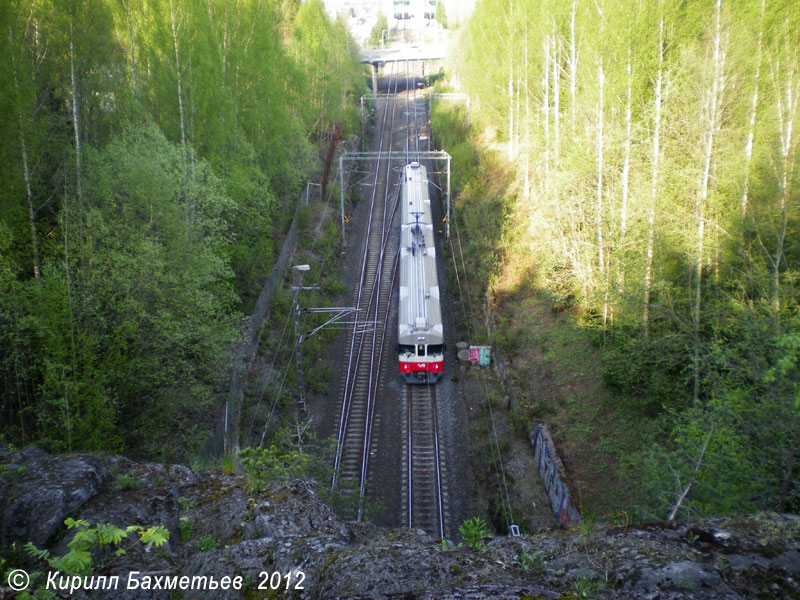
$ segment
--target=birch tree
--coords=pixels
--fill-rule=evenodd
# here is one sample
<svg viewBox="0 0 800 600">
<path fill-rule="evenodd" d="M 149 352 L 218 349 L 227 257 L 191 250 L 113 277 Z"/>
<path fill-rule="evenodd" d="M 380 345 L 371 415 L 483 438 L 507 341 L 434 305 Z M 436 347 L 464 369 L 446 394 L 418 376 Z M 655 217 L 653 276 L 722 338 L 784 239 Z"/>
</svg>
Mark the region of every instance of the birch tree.
<svg viewBox="0 0 800 600">
<path fill-rule="evenodd" d="M 80 120 L 78 104 L 78 91 L 75 67 L 74 21 L 72 16 L 69 17 L 69 53 L 70 75 L 71 107 L 74 138 L 75 147 L 74 152 L 75 161 L 76 193 L 78 200 L 82 202 L 83 198 L 81 180 L 81 147 Z"/>
<path fill-rule="evenodd" d="M 650 317 L 650 298 L 652 286 L 652 278 L 656 217 L 656 202 L 659 190 L 661 154 L 661 119 L 663 98 L 664 58 L 664 24 L 663 1 L 659 5 L 659 27 L 657 54 L 657 67 L 654 84 L 653 113 L 653 125 L 651 143 L 650 199 L 647 214 L 647 223 L 643 296 L 643 312 L 642 317 L 643 329 L 645 337 L 649 336 Z"/>
<path fill-rule="evenodd" d="M 189 177 L 186 127 L 185 122 L 182 77 L 182 69 L 180 55 L 179 33 L 182 25 L 182 20 L 180 20 L 180 14 L 175 7 L 175 0 L 169 0 L 169 25 L 171 37 L 173 45 L 177 91 L 177 98 L 179 115 L 181 147 L 183 155 L 184 181 L 188 182 Z"/>
<path fill-rule="evenodd" d="M 18 74 L 17 47 L 14 41 L 12 26 L 8 25 L 8 41 L 10 52 L 10 58 L 14 90 L 14 103 L 16 107 L 22 165 L 22 170 L 30 231 L 33 276 L 38 279 L 40 275 L 40 262 L 38 237 L 33 195 L 31 187 L 31 182 L 25 119 L 23 115 L 23 103 Z"/>
<path fill-rule="evenodd" d="M 770 76 L 775 102 L 774 109 L 778 128 L 777 137 L 777 148 L 771 160 L 777 185 L 777 218 L 772 224 L 774 239 L 774 250 L 768 257 L 771 264 L 772 278 L 772 304 L 777 330 L 780 334 L 781 310 L 781 272 L 785 254 L 785 247 L 789 217 L 792 208 L 793 192 L 793 185 L 796 175 L 795 167 L 797 144 L 794 124 L 800 99 L 800 76 L 798 64 L 797 41 L 796 36 L 791 36 L 787 21 L 781 45 L 769 56 Z"/>
<path fill-rule="evenodd" d="M 757 53 L 755 73 L 753 79 L 753 92 L 750 105 L 747 140 L 745 146 L 745 166 L 744 164 L 745 176 L 741 200 L 741 216 L 743 220 L 746 217 L 749 191 L 751 165 L 759 95 L 759 82 L 762 58 L 762 52 L 764 25 L 764 17 L 766 6 L 766 0 L 762 0 L 757 43 Z"/>
<path fill-rule="evenodd" d="M 578 62 L 579 58 L 578 45 L 576 38 L 576 18 L 578 6 L 578 0 L 573 0 L 571 9 L 570 20 L 570 35 L 568 51 L 569 80 L 570 100 L 570 121 L 571 129 L 574 133 L 576 125 L 576 100 L 577 80 Z"/>
<path fill-rule="evenodd" d="M 708 202 L 711 185 L 711 173 L 714 156 L 714 141 L 721 127 L 722 111 L 728 78 L 726 71 L 727 42 L 721 24 L 722 0 L 716 0 L 714 8 L 711 56 L 707 80 L 701 103 L 701 122 L 702 160 L 698 190 L 695 196 L 696 245 L 693 319 L 694 349 L 693 398 L 695 403 L 699 400 L 700 386 L 700 335 L 703 280 L 703 270 L 705 262 L 705 229 L 709 212 Z"/>
</svg>

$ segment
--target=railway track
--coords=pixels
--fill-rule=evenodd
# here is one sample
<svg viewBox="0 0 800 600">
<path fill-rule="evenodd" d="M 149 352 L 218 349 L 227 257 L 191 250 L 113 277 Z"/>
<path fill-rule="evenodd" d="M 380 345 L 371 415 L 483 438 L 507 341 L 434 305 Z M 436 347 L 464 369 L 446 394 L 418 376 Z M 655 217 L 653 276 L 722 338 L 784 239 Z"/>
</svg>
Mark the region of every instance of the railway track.
<svg viewBox="0 0 800 600">
<path fill-rule="evenodd" d="M 363 500 L 366 490 L 370 455 L 373 451 L 372 436 L 379 385 L 379 379 L 386 337 L 389 306 L 396 268 L 397 250 L 389 245 L 389 232 L 398 197 L 390 193 L 391 167 L 388 160 L 377 160 L 371 196 L 371 208 L 362 258 L 360 282 L 354 296 L 354 305 L 359 309 L 353 326 L 349 332 L 350 341 L 348 355 L 341 385 L 342 397 L 339 412 L 339 425 L 332 483 L 333 488 L 343 481 L 358 482 L 360 504 L 354 514 L 348 516 L 360 520 L 363 516 Z M 391 149 L 395 116 L 398 80 L 394 77 L 395 93 L 388 93 L 384 102 L 379 153 Z"/>
<path fill-rule="evenodd" d="M 358 485 L 360 504 L 345 518 L 362 519 L 371 458 L 377 450 L 372 434 L 375 424 L 384 358 L 389 360 L 396 355 L 387 351 L 387 343 L 396 324 L 389 316 L 398 263 L 398 247 L 389 234 L 399 199 L 399 189 L 395 186 L 392 161 L 378 159 L 376 163 L 358 287 L 354 293 L 353 304 L 359 309 L 354 323 L 348 331 L 348 353 L 340 382 L 341 398 L 338 415 L 338 433 L 332 486 Z M 400 491 L 402 498 L 403 524 L 441 538 L 447 534 L 447 509 L 444 456 L 440 447 L 436 392 L 436 386 L 407 386 L 402 387 L 402 456 L 398 462 L 402 467 Z M 406 164 L 419 158 L 420 144 L 419 135 L 425 126 L 427 113 L 416 90 L 410 91 L 407 82 L 404 96 L 397 92 L 401 73 L 394 62 L 393 85 L 383 99 L 378 150 L 381 154 L 396 148 L 404 157 L 396 162 Z M 406 83 L 411 70 L 406 62 Z M 400 125 L 402 136 L 396 131 L 395 124 Z M 397 115 L 400 106 L 404 114 Z"/>
<path fill-rule="evenodd" d="M 405 511 L 405 525 L 411 528 L 421 529 L 438 538 L 446 538 L 446 496 L 444 492 L 445 460 L 439 444 L 439 427 L 436 394 L 436 387 L 432 385 L 407 385 L 404 389 L 404 460 L 403 503 Z"/>
<path fill-rule="evenodd" d="M 440 445 L 436 385 L 405 385 L 403 393 L 403 471 L 402 502 L 404 513 L 404 524 L 411 528 L 421 529 L 432 535 L 441 539 L 445 538 L 447 530 L 445 482 L 445 459 Z M 427 112 L 421 104 L 416 88 L 406 96 L 406 163 L 413 161 L 420 162 L 421 139 L 420 134 L 425 126 Z"/>
</svg>

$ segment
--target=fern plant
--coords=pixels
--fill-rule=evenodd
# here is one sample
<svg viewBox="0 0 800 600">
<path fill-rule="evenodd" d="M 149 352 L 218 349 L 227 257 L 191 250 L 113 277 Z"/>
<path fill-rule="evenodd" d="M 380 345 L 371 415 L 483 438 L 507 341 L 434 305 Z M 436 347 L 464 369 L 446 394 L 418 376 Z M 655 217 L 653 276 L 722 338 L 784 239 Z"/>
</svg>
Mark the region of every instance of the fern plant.
<svg viewBox="0 0 800 600">
<path fill-rule="evenodd" d="M 68 529 L 77 529 L 73 538 L 68 544 L 69 551 L 61 557 L 51 557 L 49 550 L 37 548 L 32 542 L 28 542 L 24 548 L 30 557 L 46 562 L 50 567 L 67 575 L 90 576 L 93 572 L 93 554 L 108 557 L 113 552 L 113 556 L 104 561 L 99 567 L 105 566 L 117 557 L 125 554 L 140 542 L 148 548 L 162 546 L 169 538 L 169 532 L 164 526 L 158 525 L 146 528 L 136 525 L 120 528 L 112 524 L 97 524 L 93 527 L 88 521 L 69 518 L 64 522 Z M 116 547 L 134 531 L 140 538 L 126 548 Z"/>
</svg>

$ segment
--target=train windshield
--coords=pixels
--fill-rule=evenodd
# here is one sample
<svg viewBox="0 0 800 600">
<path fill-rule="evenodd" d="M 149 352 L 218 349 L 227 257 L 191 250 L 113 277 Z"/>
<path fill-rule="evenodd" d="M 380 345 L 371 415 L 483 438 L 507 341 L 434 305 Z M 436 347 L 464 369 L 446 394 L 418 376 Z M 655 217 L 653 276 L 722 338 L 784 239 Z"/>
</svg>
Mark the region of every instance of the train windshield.
<svg viewBox="0 0 800 600">
<path fill-rule="evenodd" d="M 430 344 L 432 345 L 428 345 L 427 349 L 429 355 L 435 355 L 442 354 L 444 350 L 444 345 L 442 344 Z"/>
<path fill-rule="evenodd" d="M 398 353 L 401 354 L 414 354 L 415 349 L 414 345 L 409 345 L 402 344 L 398 345 Z"/>
</svg>

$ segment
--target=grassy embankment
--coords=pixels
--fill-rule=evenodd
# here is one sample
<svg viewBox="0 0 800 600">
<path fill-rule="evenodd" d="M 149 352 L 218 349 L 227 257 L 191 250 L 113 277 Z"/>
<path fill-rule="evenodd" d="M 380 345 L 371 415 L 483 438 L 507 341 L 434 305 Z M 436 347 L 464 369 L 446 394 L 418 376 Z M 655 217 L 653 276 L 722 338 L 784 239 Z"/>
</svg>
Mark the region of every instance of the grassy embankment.
<svg viewBox="0 0 800 600">
<path fill-rule="evenodd" d="M 636 500 L 636 488 L 626 480 L 625 458 L 640 442 L 644 423 L 634 423 L 618 409 L 613 395 L 604 386 L 602 340 L 586 324 L 580 310 L 570 305 L 568 294 L 540 286 L 526 250 L 529 238 L 526 203 L 517 193 L 514 177 L 500 149 L 492 147 L 489 137 L 465 126 L 463 109 L 439 102 L 434 108 L 432 117 L 437 146 L 447 150 L 453 157 L 452 177 L 454 205 L 452 228 L 453 252 L 446 252 L 450 287 L 456 297 L 455 313 L 460 337 L 475 345 L 492 341 L 504 358 L 517 404 L 511 408 L 498 375 L 469 371 L 462 380 L 467 402 L 475 404 L 471 413 L 472 464 L 476 466 L 476 489 L 496 490 L 479 499 L 476 511 L 485 513 L 497 529 L 503 529 L 505 517 L 497 458 L 498 450 L 505 464 L 518 458 L 514 453 L 530 451 L 521 443 L 539 422 L 548 424 L 571 480 L 570 488 L 585 520 L 626 518 Z M 533 472 L 515 480 L 506 470 L 515 522 L 526 524 L 525 478 L 536 476 Z M 493 336 L 488 335 L 487 297 L 496 324 Z M 492 442 L 488 400 L 499 436 Z"/>
</svg>

